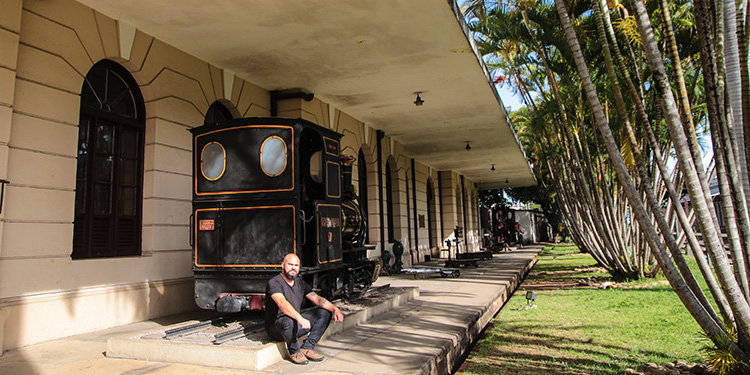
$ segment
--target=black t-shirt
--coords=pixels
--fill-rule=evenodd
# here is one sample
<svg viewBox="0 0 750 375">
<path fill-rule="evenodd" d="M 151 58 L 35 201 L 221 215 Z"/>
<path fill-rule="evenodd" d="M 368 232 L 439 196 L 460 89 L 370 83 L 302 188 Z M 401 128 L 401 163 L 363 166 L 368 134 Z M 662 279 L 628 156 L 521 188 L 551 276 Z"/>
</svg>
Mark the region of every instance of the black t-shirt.
<svg viewBox="0 0 750 375">
<path fill-rule="evenodd" d="M 282 293 L 287 300 L 296 311 L 300 312 L 306 295 L 312 292 L 312 288 L 300 277 L 294 278 L 294 285 L 290 286 L 280 273 L 269 280 L 267 285 L 265 297 L 265 322 L 267 327 L 278 318 L 284 315 L 275 302 L 270 296 L 276 293 Z"/>
</svg>

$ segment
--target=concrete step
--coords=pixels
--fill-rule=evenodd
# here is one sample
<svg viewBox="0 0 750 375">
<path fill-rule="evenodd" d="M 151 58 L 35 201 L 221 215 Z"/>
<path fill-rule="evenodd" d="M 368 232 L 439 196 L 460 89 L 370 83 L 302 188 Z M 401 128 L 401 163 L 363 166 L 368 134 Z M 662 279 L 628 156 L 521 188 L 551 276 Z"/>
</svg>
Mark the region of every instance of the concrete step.
<svg viewBox="0 0 750 375">
<path fill-rule="evenodd" d="M 187 364 L 255 371 L 261 370 L 283 359 L 287 355 L 284 343 L 271 341 L 263 329 L 241 338 L 219 345 L 212 344 L 213 335 L 201 332 L 169 340 L 164 338 L 166 331 L 198 322 L 188 321 L 153 330 L 149 330 L 111 338 L 107 342 L 107 358 L 114 358 Z M 419 290 L 415 287 L 400 287 L 378 292 L 360 300 L 337 304 L 346 317 L 342 323 L 332 322 L 322 339 L 325 340 L 395 308 L 418 296 Z"/>
</svg>

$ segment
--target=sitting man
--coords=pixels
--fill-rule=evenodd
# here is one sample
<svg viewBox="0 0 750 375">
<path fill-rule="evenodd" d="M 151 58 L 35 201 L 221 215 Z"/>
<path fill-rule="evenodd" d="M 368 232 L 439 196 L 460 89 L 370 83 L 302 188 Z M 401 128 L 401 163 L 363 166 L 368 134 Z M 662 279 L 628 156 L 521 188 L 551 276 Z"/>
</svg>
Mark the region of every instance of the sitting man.
<svg viewBox="0 0 750 375">
<path fill-rule="evenodd" d="M 287 347 L 291 361 L 296 364 L 307 364 L 308 360 L 315 361 L 322 361 L 324 357 L 313 350 L 329 325 L 332 316 L 337 323 L 343 321 L 343 315 L 338 307 L 316 294 L 306 282 L 299 276 L 300 260 L 297 255 L 290 253 L 285 256 L 281 264 L 282 272 L 270 279 L 267 285 L 265 301 L 266 305 L 265 325 L 267 333 L 273 340 L 286 342 Z M 302 312 L 300 311 L 305 297 L 318 307 Z M 297 340 L 308 332 L 309 334 L 301 346 Z"/>
</svg>

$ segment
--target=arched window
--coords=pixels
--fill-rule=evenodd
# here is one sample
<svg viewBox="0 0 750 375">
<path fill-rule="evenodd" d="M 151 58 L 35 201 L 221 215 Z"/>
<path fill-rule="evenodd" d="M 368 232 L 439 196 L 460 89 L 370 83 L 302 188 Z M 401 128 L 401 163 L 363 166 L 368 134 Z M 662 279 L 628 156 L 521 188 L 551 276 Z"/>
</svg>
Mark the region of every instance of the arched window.
<svg viewBox="0 0 750 375">
<path fill-rule="evenodd" d="M 204 121 L 204 125 L 214 123 L 220 122 L 225 120 L 232 119 L 233 117 L 230 111 L 224 104 L 219 101 L 215 101 L 209 108 L 206 113 Z"/>
<path fill-rule="evenodd" d="M 86 76 L 82 87 L 78 145 L 73 246 L 72 259 L 141 255 L 142 192 L 144 140 L 144 104 L 139 88 L 127 70 L 112 61 L 103 60 L 93 66 Z"/>
</svg>

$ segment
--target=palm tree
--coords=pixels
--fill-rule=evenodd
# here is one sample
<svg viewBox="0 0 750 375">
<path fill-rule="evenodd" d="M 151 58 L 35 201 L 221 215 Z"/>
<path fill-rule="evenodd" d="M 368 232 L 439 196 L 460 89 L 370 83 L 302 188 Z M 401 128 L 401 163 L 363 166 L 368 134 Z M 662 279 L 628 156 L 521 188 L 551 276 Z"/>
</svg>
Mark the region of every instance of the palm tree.
<svg viewBox="0 0 750 375">
<path fill-rule="evenodd" d="M 586 93 L 586 98 L 613 163 L 619 180 L 624 189 L 636 217 L 668 280 L 688 310 L 700 325 L 712 338 L 728 340 L 727 331 L 717 322 L 700 302 L 677 269 L 667 253 L 656 229 L 650 220 L 644 204 L 621 155 L 605 115 L 585 61 L 574 29 L 569 17 L 568 10 L 563 0 L 554 0 L 561 22 Z M 650 25 L 650 20 L 646 25 L 647 17 L 643 4 L 635 0 L 639 27 L 650 63 L 654 58 L 654 53 L 659 53 Z M 665 102 L 664 109 L 673 119 L 670 130 L 674 127 L 674 122 L 680 123 L 671 91 L 657 86 Z M 731 352 L 738 358 L 747 359 L 746 355 L 737 345 L 732 342 Z M 656 64 L 650 64 L 655 76 L 661 75 L 666 76 L 662 64 L 661 68 Z M 668 237 L 672 233 L 661 233 Z M 684 169 L 691 168 L 687 165 Z"/>
<path fill-rule="evenodd" d="M 638 224 L 628 221 L 629 208 L 619 187 L 614 181 L 614 173 L 608 159 L 602 157 L 603 150 L 596 133 L 589 125 L 576 81 L 565 63 L 565 42 L 555 28 L 556 13 L 553 6 L 518 2 L 513 6 L 504 5 L 486 8 L 486 15 L 475 15 L 471 25 L 477 36 L 478 45 L 490 62 L 490 67 L 501 70 L 500 75 L 512 77 L 527 105 L 535 126 L 530 133 L 541 136 L 528 138 L 524 148 L 533 151 L 533 157 L 546 172 L 540 180 L 544 185 L 553 187 L 556 206 L 574 241 L 582 250 L 588 252 L 604 267 L 617 277 L 636 278 L 651 275 L 656 271 L 655 263 L 648 247 L 639 234 Z"/>
</svg>

